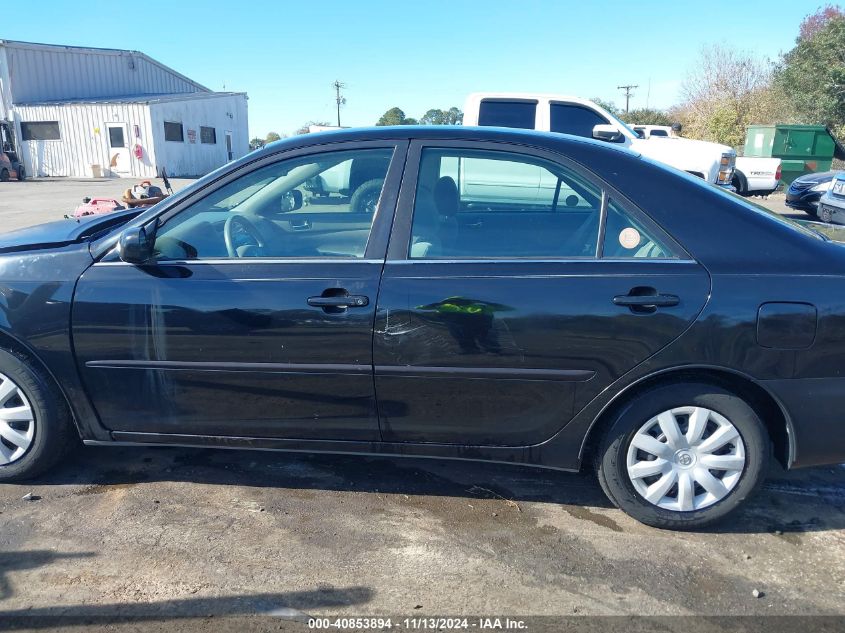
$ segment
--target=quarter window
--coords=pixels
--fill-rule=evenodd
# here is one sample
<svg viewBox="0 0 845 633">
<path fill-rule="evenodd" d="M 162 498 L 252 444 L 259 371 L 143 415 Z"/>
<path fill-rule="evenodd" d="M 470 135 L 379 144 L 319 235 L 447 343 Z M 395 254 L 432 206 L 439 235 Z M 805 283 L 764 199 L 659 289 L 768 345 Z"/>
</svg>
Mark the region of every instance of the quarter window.
<svg viewBox="0 0 845 633">
<path fill-rule="evenodd" d="M 165 141 L 180 142 L 184 142 L 183 127 L 182 123 L 164 121 L 164 129 Z"/>
<path fill-rule="evenodd" d="M 22 140 L 27 141 L 52 140 L 60 140 L 60 131 L 58 121 L 41 121 L 39 122 L 21 122 L 21 128 Z"/>
<path fill-rule="evenodd" d="M 601 190 L 567 168 L 523 155 L 492 151 L 427 149 L 423 151 L 415 199 L 409 257 L 414 258 L 547 258 L 592 257 L 596 255 L 602 194 Z"/>
<path fill-rule="evenodd" d="M 374 215 L 394 150 L 387 148 L 355 151 L 338 151 L 285 160 L 255 170 L 223 186 L 165 222 L 158 230 L 155 239 L 156 258 L 181 260 L 219 258 L 282 257 L 360 258 L 364 256 Z"/>
<path fill-rule="evenodd" d="M 609 123 L 606 119 L 590 109 L 579 105 L 558 103 L 551 103 L 550 108 L 550 131 L 585 137 L 592 138 L 594 125 Z"/>
<path fill-rule="evenodd" d="M 660 258 L 664 259 L 677 257 L 665 242 L 661 240 L 655 227 L 647 226 L 644 220 L 635 219 L 631 214 L 627 212 L 615 201 L 611 199 L 607 206 L 607 215 L 603 248 L 603 257 L 610 258 L 631 258 L 644 259 Z"/>
</svg>

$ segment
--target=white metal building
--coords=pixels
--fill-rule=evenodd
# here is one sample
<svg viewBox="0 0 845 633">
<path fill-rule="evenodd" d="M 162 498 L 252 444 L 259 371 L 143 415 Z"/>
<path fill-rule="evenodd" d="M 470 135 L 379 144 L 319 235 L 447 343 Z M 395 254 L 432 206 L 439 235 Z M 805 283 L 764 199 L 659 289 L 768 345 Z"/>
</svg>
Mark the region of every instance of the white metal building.
<svg viewBox="0 0 845 633">
<path fill-rule="evenodd" d="M 73 176 L 155 177 L 163 167 L 172 176 L 198 176 L 248 152 L 248 121 L 246 93 L 214 92 L 139 52 L 36 44 L 0 40 L 0 118 L 13 133 L 16 148 L 29 176 Z"/>
</svg>

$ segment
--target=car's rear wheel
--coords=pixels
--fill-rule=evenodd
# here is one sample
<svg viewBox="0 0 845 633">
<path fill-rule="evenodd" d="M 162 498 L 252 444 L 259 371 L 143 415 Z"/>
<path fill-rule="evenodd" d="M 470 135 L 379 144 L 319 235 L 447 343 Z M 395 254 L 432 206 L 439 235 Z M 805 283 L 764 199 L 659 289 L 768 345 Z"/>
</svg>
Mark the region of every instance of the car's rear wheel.
<svg viewBox="0 0 845 633">
<path fill-rule="evenodd" d="M 375 213 L 383 184 L 383 179 L 372 179 L 361 184 L 352 195 L 350 199 L 350 210 L 354 213 L 363 213 L 371 215 Z"/>
<path fill-rule="evenodd" d="M 49 376 L 26 357 L 6 350 L 0 350 L 0 482 L 23 480 L 43 473 L 56 463 L 75 442 L 74 431 L 66 404 Z"/>
<path fill-rule="evenodd" d="M 23 181 L 27 178 L 26 177 L 25 169 L 23 165 L 19 165 L 17 169 L 17 177 L 18 181 Z"/>
<path fill-rule="evenodd" d="M 635 397 L 618 411 L 606 433 L 596 458 L 597 473 L 602 487 L 612 502 L 637 520 L 655 527 L 674 529 L 693 529 L 705 527 L 721 519 L 734 510 L 760 485 L 765 475 L 771 450 L 768 434 L 759 417 L 751 406 L 735 394 L 720 387 L 703 383 L 675 383 L 654 388 Z"/>
</svg>

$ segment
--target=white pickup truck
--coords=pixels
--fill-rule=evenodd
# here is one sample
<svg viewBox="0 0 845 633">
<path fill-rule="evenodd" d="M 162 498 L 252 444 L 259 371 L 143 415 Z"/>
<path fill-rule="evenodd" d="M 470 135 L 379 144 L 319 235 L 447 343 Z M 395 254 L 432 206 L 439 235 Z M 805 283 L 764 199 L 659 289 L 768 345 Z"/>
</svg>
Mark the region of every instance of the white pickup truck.
<svg viewBox="0 0 845 633">
<path fill-rule="evenodd" d="M 775 191 L 779 185 L 781 177 L 782 160 L 778 158 L 754 157 L 745 157 L 737 156 L 732 184 L 737 193 L 744 196 L 755 195 L 768 195 Z M 671 126 L 651 125 L 636 125 L 632 128 L 643 137 L 653 139 L 662 138 L 673 139 Z"/>
<path fill-rule="evenodd" d="M 731 147 L 714 143 L 680 138 L 641 138 L 627 125 L 594 102 L 576 97 L 548 94 L 522 93 L 490 93 L 471 93 L 465 102 L 463 124 L 475 126 L 496 126 L 532 129 L 570 134 L 622 144 L 645 156 L 700 177 L 714 184 L 729 188 L 732 184 L 736 153 Z"/>
</svg>

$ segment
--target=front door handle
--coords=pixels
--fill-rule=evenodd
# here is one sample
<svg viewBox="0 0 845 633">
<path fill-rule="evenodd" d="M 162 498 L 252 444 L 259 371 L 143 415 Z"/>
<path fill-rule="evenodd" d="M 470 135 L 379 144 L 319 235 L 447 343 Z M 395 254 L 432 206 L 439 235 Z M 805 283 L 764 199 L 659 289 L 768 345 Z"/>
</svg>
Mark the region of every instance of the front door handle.
<svg viewBox="0 0 845 633">
<path fill-rule="evenodd" d="M 361 295 L 340 295 L 338 296 L 319 296 L 309 297 L 307 300 L 308 305 L 313 307 L 330 308 L 366 307 L 369 303 L 369 297 Z"/>
<path fill-rule="evenodd" d="M 653 295 L 621 295 L 613 297 L 613 302 L 615 305 L 631 307 L 669 307 L 678 305 L 680 301 L 679 297 L 675 295 L 665 294 L 657 294 Z"/>
</svg>

